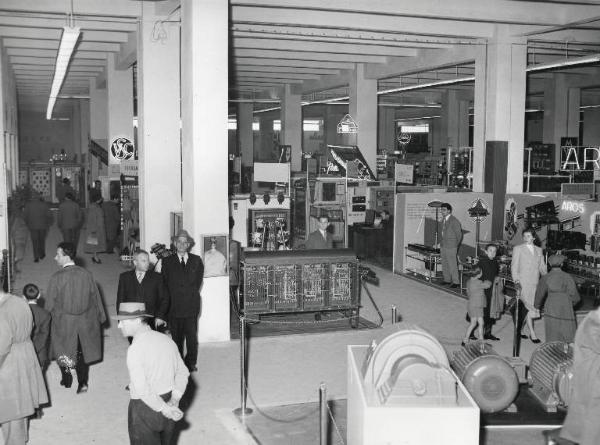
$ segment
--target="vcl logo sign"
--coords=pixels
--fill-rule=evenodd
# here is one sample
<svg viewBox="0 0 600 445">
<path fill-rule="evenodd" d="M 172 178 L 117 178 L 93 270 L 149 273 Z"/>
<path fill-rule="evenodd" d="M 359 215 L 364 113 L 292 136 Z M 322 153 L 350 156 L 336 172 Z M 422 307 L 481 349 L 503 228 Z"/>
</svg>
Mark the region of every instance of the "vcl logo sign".
<svg viewBox="0 0 600 445">
<path fill-rule="evenodd" d="M 591 170 L 600 169 L 600 147 L 580 147 L 566 146 L 561 148 L 561 170 Z"/>
</svg>

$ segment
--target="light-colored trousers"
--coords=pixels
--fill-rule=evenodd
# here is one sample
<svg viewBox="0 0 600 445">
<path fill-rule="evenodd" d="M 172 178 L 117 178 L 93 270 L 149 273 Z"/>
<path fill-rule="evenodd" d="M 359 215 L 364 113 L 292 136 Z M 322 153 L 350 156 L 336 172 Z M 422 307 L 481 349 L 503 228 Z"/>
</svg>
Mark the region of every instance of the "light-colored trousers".
<svg viewBox="0 0 600 445">
<path fill-rule="evenodd" d="M 443 276 L 445 282 L 451 282 L 455 284 L 460 284 L 458 269 L 457 258 L 457 248 L 442 248 L 440 249 L 442 268 Z"/>
</svg>

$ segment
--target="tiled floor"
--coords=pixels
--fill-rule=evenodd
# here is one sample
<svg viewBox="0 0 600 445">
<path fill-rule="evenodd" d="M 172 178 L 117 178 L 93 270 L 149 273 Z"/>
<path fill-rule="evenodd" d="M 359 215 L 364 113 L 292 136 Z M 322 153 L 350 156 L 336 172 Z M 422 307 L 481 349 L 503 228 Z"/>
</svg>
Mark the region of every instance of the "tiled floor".
<svg viewBox="0 0 600 445">
<path fill-rule="evenodd" d="M 326 383 L 329 399 L 344 399 L 346 395 L 346 346 L 353 344 L 368 344 L 374 339 L 379 341 L 399 328 L 391 323 L 391 306 L 395 305 L 404 322 L 420 326 L 435 335 L 449 353 L 458 348 L 466 326 L 464 319 L 466 300 L 376 268 L 381 281 L 380 287 L 371 287 L 373 296 L 385 318 L 382 329 L 251 338 L 249 342 L 248 365 L 249 407 L 260 407 L 252 415 L 252 422 L 262 422 L 265 429 L 275 431 L 273 421 L 263 415 L 269 407 L 317 401 L 320 382 Z M 60 373 L 54 362 L 46 374 L 52 403 L 41 420 L 32 421 L 30 428 L 30 445 L 128 444 L 126 415 L 129 394 L 124 388 L 128 382 L 125 361 L 127 343 L 113 323 L 105 329 L 103 361 L 91 367 L 89 393 L 76 396 L 74 387 L 68 390 L 59 386 Z M 211 444 L 243 444 L 256 442 L 230 412 L 240 405 L 239 364 L 239 342 L 233 341 L 200 345 L 199 372 L 193 374 L 187 396 L 190 401 L 178 443 L 182 445 Z M 60 235 L 54 226 L 49 235 L 47 257 L 39 263 L 33 263 L 29 245 L 27 258 L 23 265 L 23 272 L 16 281 L 15 288 L 20 290 L 26 282 L 34 282 L 44 289 L 51 274 L 58 269 L 52 258 Z M 94 275 L 101 289 L 108 312 L 114 314 L 118 274 L 125 270 L 114 255 L 102 255 L 103 264 L 97 265 L 83 257 L 85 265 Z M 488 431 L 481 443 L 492 445 L 523 444 L 544 444 L 539 430 L 522 429 L 514 431 Z M 501 354 L 510 355 L 512 338 L 510 319 L 506 316 L 497 324 L 494 333 L 502 339 L 493 346 Z M 377 314 L 368 301 L 363 300 L 362 317 L 377 321 Z M 527 341 L 522 348 L 522 356 L 527 362 L 535 346 Z M 305 426 L 311 434 L 318 430 L 318 424 Z M 283 440 L 280 444 L 299 443 Z M 543 332 L 541 322 L 538 331 Z"/>
</svg>

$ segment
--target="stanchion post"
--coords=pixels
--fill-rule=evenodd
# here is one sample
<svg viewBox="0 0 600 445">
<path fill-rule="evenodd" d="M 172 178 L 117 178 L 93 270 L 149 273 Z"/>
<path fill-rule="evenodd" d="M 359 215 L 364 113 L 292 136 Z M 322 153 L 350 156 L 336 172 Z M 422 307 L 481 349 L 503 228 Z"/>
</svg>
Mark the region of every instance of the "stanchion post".
<svg viewBox="0 0 600 445">
<path fill-rule="evenodd" d="M 391 323 L 394 324 L 398 323 L 397 322 L 397 307 L 394 305 L 392 305 L 391 308 L 391 315 L 392 319 Z"/>
<path fill-rule="evenodd" d="M 328 419 L 327 412 L 328 412 L 327 405 L 327 396 L 326 387 L 325 383 L 321 383 L 319 389 L 320 416 L 320 445 L 327 445 L 328 431 L 327 427 L 328 423 Z"/>
<path fill-rule="evenodd" d="M 236 415 L 241 417 L 243 422 L 245 415 L 252 414 L 252 409 L 246 407 L 247 392 L 246 373 L 246 327 L 244 314 L 239 315 L 240 351 L 240 392 L 241 402 L 240 407 L 236 409 L 232 412 Z"/>
</svg>

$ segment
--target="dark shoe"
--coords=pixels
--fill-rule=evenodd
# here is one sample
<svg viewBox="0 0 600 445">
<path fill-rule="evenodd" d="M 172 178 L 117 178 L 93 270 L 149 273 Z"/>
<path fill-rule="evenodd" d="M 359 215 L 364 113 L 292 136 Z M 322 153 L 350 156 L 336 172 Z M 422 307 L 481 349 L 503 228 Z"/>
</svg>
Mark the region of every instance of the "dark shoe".
<svg viewBox="0 0 600 445">
<path fill-rule="evenodd" d="M 489 340 L 495 341 L 499 341 L 501 339 L 491 334 L 486 334 L 488 335 L 484 335 L 484 339 Z"/>
<path fill-rule="evenodd" d="M 92 257 L 92 261 L 97 264 L 101 264 L 102 263 L 101 260 L 94 257 Z"/>
<path fill-rule="evenodd" d="M 43 255 L 41 255 L 40 260 L 43 260 L 45 258 L 45 254 Z"/>
<path fill-rule="evenodd" d="M 68 373 L 64 373 L 62 374 L 62 378 L 60 382 L 60 385 L 64 386 L 66 388 L 70 388 L 72 385 L 73 378 L 71 373 L 70 372 Z"/>
<path fill-rule="evenodd" d="M 35 263 L 38 263 L 39 261 L 38 257 L 37 259 L 36 257 L 34 260 Z"/>
<path fill-rule="evenodd" d="M 460 286 L 460 285 L 456 283 L 452 283 L 449 287 L 454 288 L 459 288 Z"/>
<path fill-rule="evenodd" d="M 198 370 L 196 366 L 188 366 L 189 371 L 190 373 L 192 372 L 196 372 Z"/>
<path fill-rule="evenodd" d="M 471 340 L 477 340 L 477 337 L 472 334 L 471 334 L 469 338 Z"/>
<path fill-rule="evenodd" d="M 526 336 L 528 335 L 522 334 L 520 335 L 521 339 L 527 339 L 530 337 Z"/>
<path fill-rule="evenodd" d="M 130 389 L 129 385 L 126 385 L 125 388 L 125 390 L 129 391 Z"/>
<path fill-rule="evenodd" d="M 449 286 L 453 283 L 444 281 L 443 280 L 442 285 L 447 286 Z"/>
<path fill-rule="evenodd" d="M 463 347 L 465 347 L 465 343 L 463 340 L 461 343 L 462 348 Z"/>
<path fill-rule="evenodd" d="M 541 340 L 537 338 L 533 339 L 533 338 L 531 339 L 532 343 L 537 344 L 541 343 Z"/>
<path fill-rule="evenodd" d="M 76 394 L 85 393 L 88 391 L 88 385 L 86 384 L 79 384 L 77 390 Z"/>
</svg>

